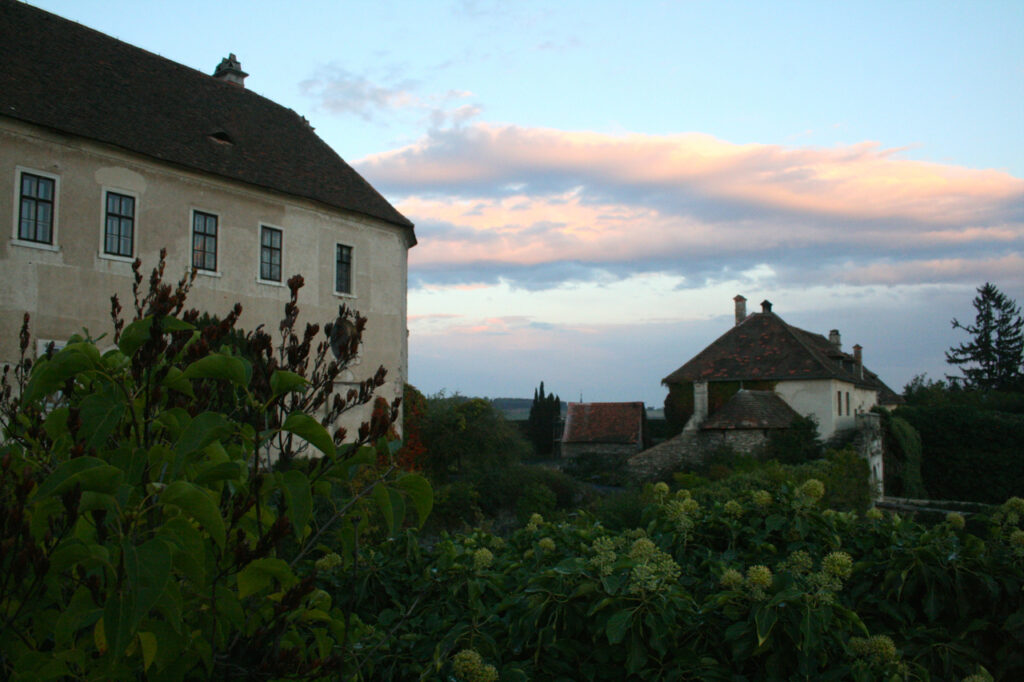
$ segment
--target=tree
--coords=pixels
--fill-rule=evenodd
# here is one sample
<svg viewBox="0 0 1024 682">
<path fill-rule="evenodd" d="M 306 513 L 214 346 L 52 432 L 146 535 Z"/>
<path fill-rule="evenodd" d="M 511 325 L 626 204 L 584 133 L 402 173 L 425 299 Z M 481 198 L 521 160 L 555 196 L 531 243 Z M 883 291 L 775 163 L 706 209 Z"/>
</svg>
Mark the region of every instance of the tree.
<svg viewBox="0 0 1024 682">
<path fill-rule="evenodd" d="M 964 325 L 954 318 L 952 322 L 953 329 L 961 329 L 971 335 L 970 341 L 951 347 L 946 354 L 947 363 L 960 366 L 964 376 L 962 380 L 966 387 L 981 390 L 1013 390 L 1019 388 L 1022 382 L 1022 363 L 1024 359 L 1024 324 L 1019 306 L 989 282 L 977 289 L 978 294 L 972 302 L 977 315 L 973 325 Z M 947 377 L 952 381 L 962 381 L 956 377 Z"/>
<path fill-rule="evenodd" d="M 553 394 L 545 394 L 543 380 L 535 391 L 528 419 L 528 434 L 537 455 L 543 457 L 550 456 L 553 450 L 555 434 L 555 429 L 561 414 L 561 402 L 559 397 Z"/>
</svg>

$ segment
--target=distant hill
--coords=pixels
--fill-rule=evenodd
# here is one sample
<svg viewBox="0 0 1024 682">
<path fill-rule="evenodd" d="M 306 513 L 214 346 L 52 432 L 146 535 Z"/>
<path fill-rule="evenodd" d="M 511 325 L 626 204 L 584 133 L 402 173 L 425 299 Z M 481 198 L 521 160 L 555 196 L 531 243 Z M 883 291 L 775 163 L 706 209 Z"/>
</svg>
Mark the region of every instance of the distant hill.
<svg viewBox="0 0 1024 682">
<path fill-rule="evenodd" d="M 532 405 L 532 398 L 495 398 L 490 401 L 506 418 L 512 421 L 517 421 L 528 420 L 530 409 Z M 647 415 L 648 419 L 664 419 L 663 408 L 657 408 L 647 407 Z M 561 417 L 564 419 L 567 413 L 567 402 L 563 400 L 561 407 Z"/>
</svg>

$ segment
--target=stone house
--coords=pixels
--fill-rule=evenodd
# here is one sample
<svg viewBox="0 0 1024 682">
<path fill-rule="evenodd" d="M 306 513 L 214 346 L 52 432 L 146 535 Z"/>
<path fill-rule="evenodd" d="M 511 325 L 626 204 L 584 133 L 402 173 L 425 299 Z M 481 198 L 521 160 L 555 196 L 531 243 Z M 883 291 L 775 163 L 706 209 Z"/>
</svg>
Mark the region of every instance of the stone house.
<svg viewBox="0 0 1024 682">
<path fill-rule="evenodd" d="M 698 430 L 740 390 L 772 392 L 799 415 L 815 417 L 822 438 L 827 440 L 837 433 L 855 428 L 856 415 L 867 412 L 876 405 L 893 406 L 902 400 L 863 364 L 863 347 L 855 344 L 852 355 L 843 351 L 839 331 L 832 329 L 828 337 L 794 327 L 772 312 L 771 302 L 763 301 L 761 313 L 746 314 L 746 298 L 737 295 L 735 301 L 735 323 L 733 327 L 661 382 L 670 389 L 665 408 L 687 430 Z"/>
<path fill-rule="evenodd" d="M 869 461 L 873 487 L 880 491 L 883 474 L 878 416 L 869 412 L 874 406 L 892 407 L 903 400 L 863 365 L 863 348 L 855 344 L 852 355 L 843 351 L 838 330 L 831 330 L 828 337 L 794 327 L 772 312 L 771 302 L 763 301 L 761 312 L 747 315 L 745 297 L 735 296 L 735 325 L 664 380 L 670 391 L 666 401 L 666 418 L 682 426 L 682 433 L 631 458 L 627 466 L 636 478 L 650 479 L 681 466 L 702 463 L 724 446 L 739 452 L 756 452 L 775 430 L 787 428 L 798 416 L 812 416 L 818 424 L 819 434 L 825 441 L 843 433 L 858 433 L 857 446 Z"/>
<path fill-rule="evenodd" d="M 7 238 L 0 242 L 0 363 L 17 358 L 17 333 L 24 311 L 31 313 L 34 338 L 59 342 L 85 328 L 95 336 L 110 330 L 110 296 L 116 292 L 126 305 L 131 297 L 132 262 L 139 257 L 146 273 L 157 263 L 161 247 L 167 250 L 167 279 L 176 280 L 191 267 L 198 272 L 188 306 L 222 315 L 237 301 L 244 307 L 239 326 L 249 330 L 262 323 L 275 330 L 289 295 L 287 279 L 297 273 L 306 279 L 300 294 L 301 322 L 326 322 L 337 317 L 339 304 L 347 304 L 369 318 L 359 363 L 369 376 L 381 364 L 388 370 L 388 383 L 379 393 L 389 400 L 401 394 L 407 371 L 407 253 L 417 241 L 411 224 L 320 138 L 302 116 L 245 88 L 246 73 L 232 54 L 210 76 L 23 3 L 0 0 L 0 224 L 9 219 Z"/>
<path fill-rule="evenodd" d="M 571 403 L 567 404 L 567 411 L 561 441 L 561 458 L 566 459 L 593 457 L 627 458 L 639 452 L 649 445 L 645 407 L 642 402 L 611 403 Z"/>
</svg>

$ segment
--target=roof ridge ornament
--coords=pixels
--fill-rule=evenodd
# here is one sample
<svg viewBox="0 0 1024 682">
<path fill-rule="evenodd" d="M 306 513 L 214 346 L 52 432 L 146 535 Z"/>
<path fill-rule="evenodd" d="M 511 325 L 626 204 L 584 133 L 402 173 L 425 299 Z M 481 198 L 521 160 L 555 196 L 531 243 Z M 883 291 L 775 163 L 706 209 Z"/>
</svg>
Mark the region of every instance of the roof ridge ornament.
<svg viewBox="0 0 1024 682">
<path fill-rule="evenodd" d="M 214 78 L 237 85 L 244 88 L 244 80 L 249 74 L 243 71 L 239 61 L 234 53 L 229 53 L 228 57 L 222 59 L 216 68 L 213 74 Z"/>
</svg>

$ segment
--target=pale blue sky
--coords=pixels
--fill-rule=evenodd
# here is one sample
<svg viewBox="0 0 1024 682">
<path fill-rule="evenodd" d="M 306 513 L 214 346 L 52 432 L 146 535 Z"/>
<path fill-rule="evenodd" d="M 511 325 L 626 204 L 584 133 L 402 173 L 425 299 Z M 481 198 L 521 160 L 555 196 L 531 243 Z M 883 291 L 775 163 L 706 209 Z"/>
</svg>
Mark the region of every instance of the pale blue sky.
<svg viewBox="0 0 1024 682">
<path fill-rule="evenodd" d="M 987 279 L 1024 301 L 1024 2 L 747 3 L 713 2 L 249 2 L 243 3 L 37 0 L 33 4 L 207 73 L 230 51 L 250 74 L 246 86 L 307 116 L 326 141 L 416 223 L 421 244 L 410 253 L 410 377 L 427 393 L 444 388 L 469 394 L 527 396 L 541 379 L 566 399 L 662 401 L 661 379 L 728 328 L 733 295 L 771 299 L 784 320 L 820 333 L 839 326 L 848 345 L 863 344 L 866 363 L 898 391 L 914 373 L 944 374 L 942 350 L 958 340 L 948 320 L 971 316 L 973 289 Z"/>
</svg>

